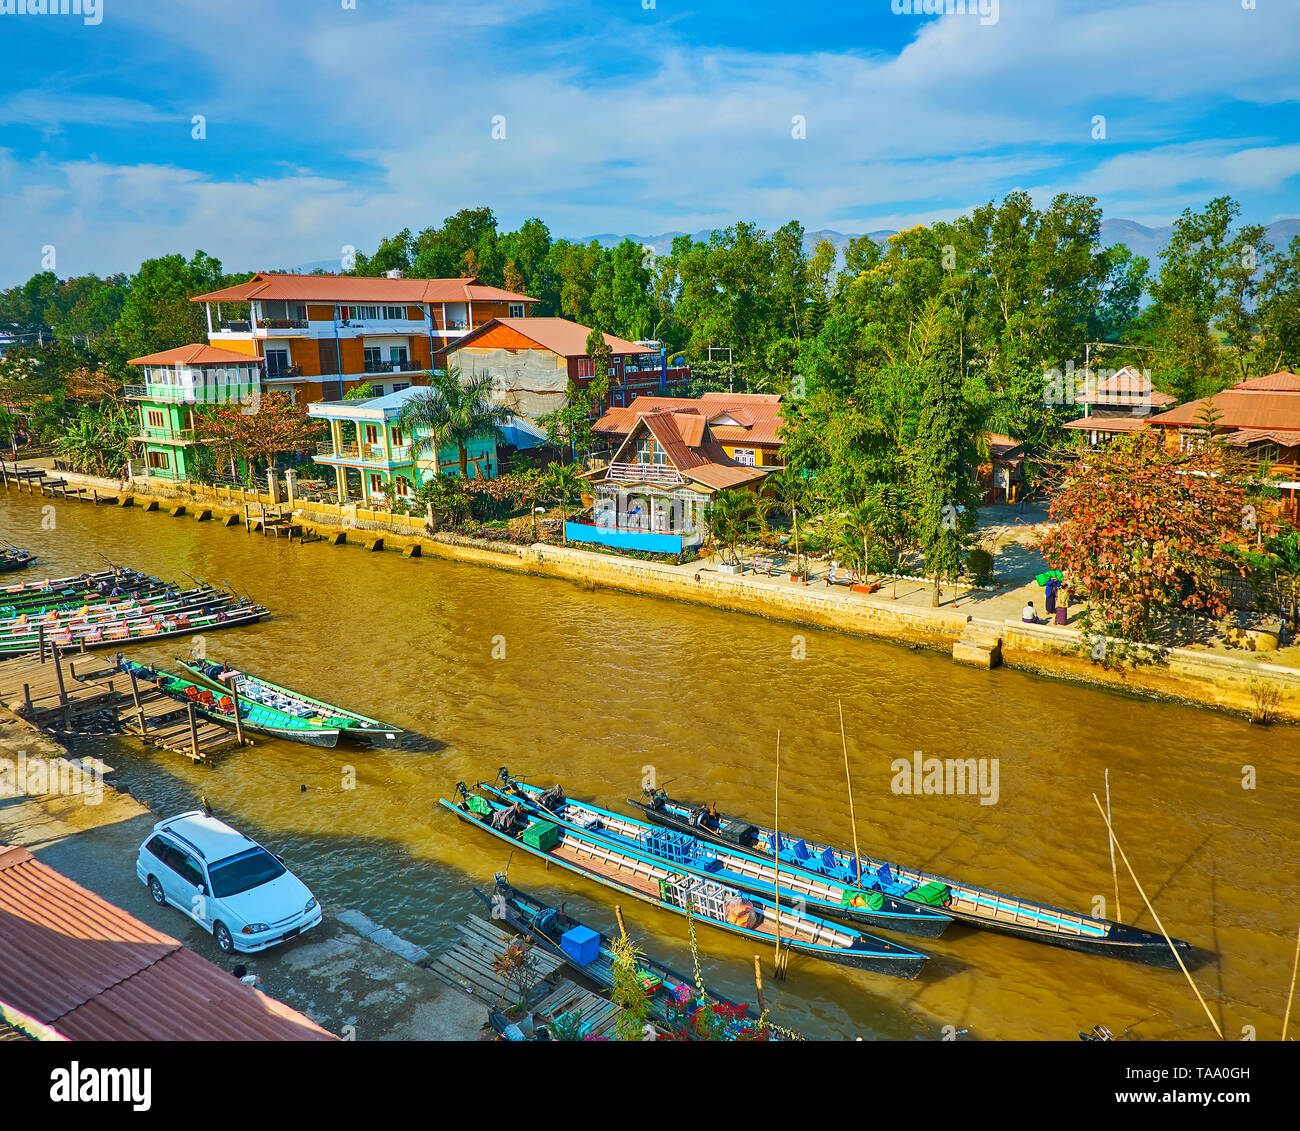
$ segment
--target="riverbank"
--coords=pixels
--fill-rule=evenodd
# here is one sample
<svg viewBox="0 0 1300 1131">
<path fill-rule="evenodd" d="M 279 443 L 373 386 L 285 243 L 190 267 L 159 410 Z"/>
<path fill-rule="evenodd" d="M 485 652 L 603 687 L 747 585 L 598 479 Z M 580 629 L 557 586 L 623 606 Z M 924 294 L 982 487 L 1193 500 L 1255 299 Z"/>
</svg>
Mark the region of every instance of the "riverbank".
<svg viewBox="0 0 1300 1131">
<path fill-rule="evenodd" d="M 127 793 L 106 782 L 98 801 L 87 803 L 87 795 L 24 795 L 0 797 L 0 843 L 25 847 L 40 861 L 151 926 L 175 938 L 224 970 L 241 962 L 261 977 L 267 993 L 305 1014 L 331 1032 L 350 1040 L 478 1040 L 486 1018 L 481 1002 L 455 991 L 431 972 L 372 938 L 375 925 L 359 912 L 326 906 L 322 925 L 300 939 L 255 956 L 222 955 L 209 934 L 175 909 L 157 907 L 135 875 L 135 854 L 159 815 Z M 0 708 L 0 758 L 65 758 L 71 752 Z M 409 956 L 427 961 L 414 947 Z"/>
<path fill-rule="evenodd" d="M 636 594 L 692 603 L 953 654 L 960 642 L 975 640 L 997 652 L 1003 665 L 1048 677 L 1069 680 L 1134 695 L 1154 697 L 1250 716 L 1266 712 L 1274 719 L 1300 722 L 1300 668 L 1277 662 L 1277 653 L 1228 653 L 1202 648 L 1172 648 L 1151 662 L 1105 664 L 1090 657 L 1076 628 L 1021 623 L 1018 611 L 1030 586 L 1024 584 L 987 595 L 959 593 L 938 608 L 928 607 L 929 587 L 908 581 L 867 595 L 817 580 L 805 585 L 759 574 L 723 574 L 713 565 L 698 562 L 680 566 L 629 559 L 566 546 L 493 543 L 427 531 L 423 519 L 349 506 L 298 501 L 292 515 L 304 532 L 334 546 L 358 546 L 369 551 L 435 557 Z M 130 484 L 60 472 L 72 484 L 112 494 L 117 505 L 151 508 L 164 518 L 201 519 L 258 530 L 261 508 L 277 505 L 268 494 L 152 480 Z"/>
</svg>

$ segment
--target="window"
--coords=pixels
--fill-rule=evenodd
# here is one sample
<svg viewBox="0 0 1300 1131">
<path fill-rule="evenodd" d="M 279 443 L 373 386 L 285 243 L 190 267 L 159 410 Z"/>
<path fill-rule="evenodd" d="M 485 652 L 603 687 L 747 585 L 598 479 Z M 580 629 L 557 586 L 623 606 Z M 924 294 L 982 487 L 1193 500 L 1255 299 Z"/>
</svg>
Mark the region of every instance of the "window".
<svg viewBox="0 0 1300 1131">
<path fill-rule="evenodd" d="M 521 318 L 525 317 L 525 305 L 521 303 L 517 304 L 508 304 L 508 317 L 515 318 Z"/>
<path fill-rule="evenodd" d="M 744 466 L 752 467 L 757 465 L 755 450 L 735 448 L 733 451 L 733 458 L 735 462 Z"/>
<path fill-rule="evenodd" d="M 156 858 L 161 861 L 165 859 L 164 854 L 167 848 L 166 842 L 159 836 L 155 836 L 145 844 L 146 850 Z"/>
<path fill-rule="evenodd" d="M 390 361 L 395 371 L 405 368 L 408 362 L 408 351 L 406 347 L 390 347 Z"/>
<path fill-rule="evenodd" d="M 393 385 L 393 392 L 401 391 L 406 389 L 410 387 L 410 383 L 397 383 Z"/>
<path fill-rule="evenodd" d="M 147 424 L 149 428 L 161 429 L 165 428 L 166 424 L 164 413 L 160 410 L 151 410 L 146 410 L 147 414 Z"/>
<path fill-rule="evenodd" d="M 274 378 L 286 372 L 290 367 L 290 355 L 287 348 L 267 348 L 265 358 L 268 378 Z"/>
<path fill-rule="evenodd" d="M 580 358 L 577 363 L 577 377 L 593 377 L 595 374 L 594 362 L 588 358 Z"/>
<path fill-rule="evenodd" d="M 390 429 L 390 441 L 393 447 L 399 447 L 403 445 L 404 441 L 403 433 L 401 427 L 394 427 Z"/>
<path fill-rule="evenodd" d="M 374 392 L 375 397 L 379 397 L 385 395 L 385 386 L 382 384 L 372 384 L 372 388 Z"/>
<path fill-rule="evenodd" d="M 278 860 L 264 849 L 257 847 L 218 862 L 211 868 L 212 894 L 217 898 L 227 898 L 263 885 L 285 874 L 286 869 Z"/>
<path fill-rule="evenodd" d="M 405 306 L 385 306 L 382 308 L 384 320 L 395 321 L 403 321 L 407 320 L 407 312 Z"/>
<path fill-rule="evenodd" d="M 666 454 L 660 445 L 649 436 L 636 441 L 636 462 L 640 464 L 650 464 L 658 466 L 663 466 L 667 464 Z"/>
<path fill-rule="evenodd" d="M 164 452 L 151 451 L 147 453 L 147 465 L 149 468 L 165 470 L 170 469 L 170 458 L 168 454 Z"/>
<path fill-rule="evenodd" d="M 382 358 L 382 350 L 378 347 L 364 347 L 364 358 L 367 366 L 380 364 Z"/>
<path fill-rule="evenodd" d="M 373 305 L 363 305 L 344 309 L 350 311 L 350 315 L 344 315 L 352 321 L 379 320 L 381 307 Z"/>
<path fill-rule="evenodd" d="M 376 425 L 368 424 L 364 426 L 364 431 L 365 443 L 374 445 L 378 443 L 378 429 Z"/>
<path fill-rule="evenodd" d="M 383 477 L 378 474 L 371 474 L 369 478 L 369 489 L 371 497 L 381 497 L 384 492 L 384 486 Z"/>
<path fill-rule="evenodd" d="M 412 490 L 411 483 L 403 477 L 397 477 L 394 482 L 395 493 L 400 496 L 407 497 L 411 496 Z"/>
</svg>

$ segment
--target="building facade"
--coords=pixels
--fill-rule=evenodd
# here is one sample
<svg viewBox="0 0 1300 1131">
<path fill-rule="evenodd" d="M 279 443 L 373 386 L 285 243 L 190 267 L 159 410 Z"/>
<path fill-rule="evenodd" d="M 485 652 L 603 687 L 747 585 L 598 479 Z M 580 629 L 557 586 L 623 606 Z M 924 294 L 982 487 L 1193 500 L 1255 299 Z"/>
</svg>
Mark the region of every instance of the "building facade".
<svg viewBox="0 0 1300 1131">
<path fill-rule="evenodd" d="M 1083 409 L 1083 416 L 1064 424 L 1065 428 L 1081 436 L 1081 442 L 1089 446 L 1097 446 L 1117 436 L 1141 430 L 1153 415 L 1171 408 L 1177 403 L 1175 398 L 1156 389 L 1148 375 L 1130 367 L 1126 367 L 1114 373 L 1099 377 L 1085 372 L 1084 387 L 1075 395 L 1075 403 Z"/>
<path fill-rule="evenodd" d="M 255 411 L 262 387 L 260 361 L 242 353 L 201 344 L 195 344 L 133 359 L 128 363 L 139 368 L 143 383 L 125 386 L 125 394 L 136 406 L 138 426 L 133 435 L 149 476 L 179 481 L 189 478 L 196 440 L 195 433 L 196 413 L 204 406 L 237 404 L 249 411 Z"/>
<path fill-rule="evenodd" d="M 428 382 L 428 374 L 446 347 L 501 316 L 524 320 L 536 299 L 482 284 L 476 279 L 431 279 L 259 273 L 246 283 L 193 297 L 192 301 L 205 304 L 210 345 L 261 359 L 266 386 L 283 389 L 299 402 L 339 400 L 358 385 L 367 381 L 379 396 Z"/>
<path fill-rule="evenodd" d="M 707 535 L 705 513 L 713 497 L 721 490 L 760 490 L 764 479 L 779 467 L 779 398 L 754 395 L 709 394 L 697 400 L 639 397 L 626 408 L 610 409 L 595 426 L 613 445 L 608 463 L 586 474 L 593 500 L 593 523 L 568 522 L 565 533 L 570 541 L 595 543 L 615 548 L 676 554 L 702 543 Z"/>
<path fill-rule="evenodd" d="M 563 318 L 533 317 L 525 319 L 507 317 L 496 319 L 448 345 L 445 352 L 446 364 L 459 369 L 464 377 L 487 375 L 492 378 L 494 398 L 513 409 L 519 419 L 519 446 L 530 446 L 544 439 L 544 431 L 536 424 L 539 418 L 566 405 L 570 381 L 581 390 L 597 378 L 596 361 L 586 352 L 590 328 Z M 611 353 L 606 372 L 612 400 L 617 389 L 635 396 L 634 390 L 658 388 L 664 381 L 690 379 L 688 367 L 667 368 L 663 350 L 649 344 L 630 342 L 610 334 L 602 334 Z"/>
<path fill-rule="evenodd" d="M 390 497 L 410 498 L 425 480 L 439 473 L 460 474 L 459 449 L 454 445 L 442 445 L 435 454 L 424 448 L 417 457 L 412 435 L 402 426 L 400 418 L 408 400 L 420 390 L 415 386 L 375 398 L 312 403 L 308 407 L 309 416 L 327 423 L 331 438 L 319 444 L 314 462 L 334 470 L 335 488 L 339 502 L 359 501 L 367 506 Z M 499 471 L 496 440 L 485 436 L 467 444 L 467 471 L 471 478 L 493 478 Z"/>
</svg>

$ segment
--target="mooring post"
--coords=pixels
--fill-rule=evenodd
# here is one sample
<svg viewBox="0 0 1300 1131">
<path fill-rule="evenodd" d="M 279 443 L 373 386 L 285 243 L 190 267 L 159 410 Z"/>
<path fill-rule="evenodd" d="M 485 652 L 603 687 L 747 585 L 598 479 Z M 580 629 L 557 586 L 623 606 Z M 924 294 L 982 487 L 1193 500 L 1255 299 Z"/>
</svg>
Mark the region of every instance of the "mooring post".
<svg viewBox="0 0 1300 1131">
<path fill-rule="evenodd" d="M 242 748 L 244 739 L 240 714 L 239 696 L 236 685 L 237 677 L 231 673 L 228 683 L 231 694 L 238 742 Z"/>
<path fill-rule="evenodd" d="M 62 670 L 59 645 L 55 643 L 51 645 L 59 690 L 59 694 L 65 731 L 70 731 L 70 720 L 68 702 Z"/>
<path fill-rule="evenodd" d="M 43 624 L 38 626 L 38 641 L 40 661 L 42 665 L 45 663 L 46 650 L 45 649 L 45 628 Z"/>
<path fill-rule="evenodd" d="M 196 715 L 193 703 L 187 703 L 187 712 L 191 736 L 192 750 L 193 757 L 196 761 L 200 760 L 199 745 Z"/>
<path fill-rule="evenodd" d="M 134 670 L 128 670 L 131 682 L 133 702 L 136 712 L 141 738 L 145 737 L 146 731 L 144 714 L 139 694 L 137 679 Z"/>
</svg>

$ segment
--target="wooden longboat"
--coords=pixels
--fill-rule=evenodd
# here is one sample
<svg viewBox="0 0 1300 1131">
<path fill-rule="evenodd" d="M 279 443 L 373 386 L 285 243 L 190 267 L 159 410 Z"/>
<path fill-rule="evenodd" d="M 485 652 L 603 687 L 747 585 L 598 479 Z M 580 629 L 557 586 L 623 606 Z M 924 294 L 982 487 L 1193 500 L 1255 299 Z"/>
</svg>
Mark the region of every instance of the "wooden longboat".
<svg viewBox="0 0 1300 1131">
<path fill-rule="evenodd" d="M 196 681 L 213 689 L 228 692 L 229 678 L 233 678 L 242 701 L 266 705 L 289 714 L 313 719 L 319 724 L 337 728 L 341 737 L 378 748 L 400 747 L 404 732 L 399 728 L 294 691 L 242 671 L 228 670 L 217 661 L 204 659 L 196 660 L 177 657 L 176 662 Z"/>
<path fill-rule="evenodd" d="M 124 585 L 120 583 L 111 590 L 107 589 L 72 587 L 55 590 L 36 590 L 7 601 L 0 597 L 0 626 L 24 615 L 31 617 L 43 615 L 55 610 L 62 611 L 87 606 L 92 609 L 101 608 L 118 601 L 157 595 L 167 591 L 167 587 L 160 582 L 149 580 Z"/>
<path fill-rule="evenodd" d="M 125 659 L 120 652 L 117 657 L 120 669 L 140 680 L 155 684 L 163 694 L 183 705 L 192 705 L 197 714 L 232 729 L 236 727 L 234 699 L 227 693 L 219 698 L 209 689 L 181 677 Z M 260 704 L 245 700 L 241 697 L 239 701 L 239 724 L 246 731 L 289 740 L 317 747 L 335 747 L 339 737 L 338 728 L 299 718 Z"/>
<path fill-rule="evenodd" d="M 622 893 L 685 917 L 688 901 L 694 917 L 717 928 L 769 946 L 775 945 L 778 916 L 781 944 L 789 950 L 838 964 L 914 980 L 929 957 L 897 943 L 855 933 L 844 927 L 786 907 L 777 908 L 760 897 L 676 871 L 664 863 L 530 814 L 521 803 L 515 808 L 465 791 L 457 804 L 440 798 L 439 804 L 459 818 L 509 844 Z M 556 831 L 554 847 L 542 848 L 528 842 L 529 829 L 535 826 L 534 837 L 548 829 Z M 494 827 L 493 816 L 514 808 L 513 814 L 496 818 L 506 823 L 504 828 Z M 480 802 L 481 813 L 469 807 L 474 797 Z M 746 922 L 730 922 L 728 917 L 744 918 Z"/>
<path fill-rule="evenodd" d="M 504 922 L 515 931 L 607 991 L 615 987 L 613 937 L 597 930 L 568 913 L 510 885 L 499 872 L 491 895 L 475 887 L 474 894 L 489 907 L 494 922 Z M 665 965 L 641 953 L 636 966 L 647 986 L 650 1016 L 669 1027 L 679 1026 L 703 1004 L 720 1005 L 735 1018 L 724 1026 L 731 1037 L 733 1029 L 754 1032 L 759 1019 L 753 1010 L 705 989 L 705 1002 L 700 1002 L 696 984 Z M 562 936 L 571 929 L 585 927 L 598 937 L 598 952 L 591 961 L 580 962 L 562 946 Z"/>
<path fill-rule="evenodd" d="M 78 605 L 47 610 L 42 614 L 32 610 L 0 624 L 0 640 L 15 634 L 26 634 L 42 626 L 49 632 L 67 627 L 92 626 L 124 620 L 140 620 L 180 608 L 190 609 L 215 604 L 231 604 L 235 599 L 232 595 L 209 586 L 202 586 L 195 589 L 183 591 L 168 590 L 148 593 L 129 593 L 104 604 L 95 604 L 85 601 Z"/>
<path fill-rule="evenodd" d="M 960 923 L 1086 953 L 1115 957 L 1151 966 L 1177 967 L 1177 959 L 1162 935 L 1125 924 L 1093 918 L 1040 903 L 979 888 L 918 870 L 862 856 L 859 865 L 864 883 L 906 889 L 933 883 L 945 885 L 950 891 L 942 910 Z M 628 803 L 659 825 L 772 858 L 773 830 L 726 814 L 711 815 L 708 808 L 677 801 L 660 792 L 654 792 L 649 803 L 628 798 Z M 851 874 L 853 853 L 781 833 L 781 861 L 791 860 L 806 868 Z M 1192 946 L 1183 940 L 1173 940 L 1186 960 Z"/>
<path fill-rule="evenodd" d="M 538 812 L 548 813 L 553 819 L 664 860 L 674 867 L 773 899 L 778 893 L 783 902 L 796 903 L 818 916 L 929 938 L 939 937 L 954 920 L 942 910 L 901 898 L 875 898 L 841 878 L 810 871 L 783 862 L 779 869 L 767 859 L 726 846 L 713 846 L 686 832 L 665 833 L 662 827 L 629 818 L 565 796 L 558 786 L 551 790 L 511 779 L 503 768 L 500 776 L 503 788 L 481 784 L 508 802 L 517 796 Z"/>
<path fill-rule="evenodd" d="M 47 635 L 46 644 L 55 644 L 65 650 L 90 650 L 186 636 L 256 623 L 270 614 L 265 607 L 245 602 L 193 613 L 189 610 L 178 610 L 175 615 L 134 628 L 122 626 L 117 622 L 95 626 L 91 632 L 79 634 L 65 628 L 64 632 Z M 34 632 L 25 638 L 15 638 L 0 644 L 0 659 L 32 653 L 38 649 L 38 635 Z"/>
<path fill-rule="evenodd" d="M 13 572 L 30 567 L 36 563 L 37 557 L 29 551 L 21 550 L 6 550 L 0 557 L 0 574 Z"/>
<path fill-rule="evenodd" d="M 10 599 L 24 594 L 82 588 L 88 591 L 101 582 L 114 581 L 120 584 L 122 578 L 144 579 L 145 575 L 140 572 L 119 567 L 115 567 L 104 571 L 90 572 L 58 578 L 47 578 L 40 581 L 23 582 L 0 587 L 0 604 L 6 603 Z"/>
</svg>

